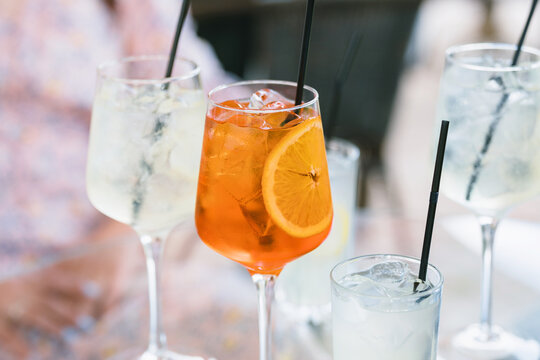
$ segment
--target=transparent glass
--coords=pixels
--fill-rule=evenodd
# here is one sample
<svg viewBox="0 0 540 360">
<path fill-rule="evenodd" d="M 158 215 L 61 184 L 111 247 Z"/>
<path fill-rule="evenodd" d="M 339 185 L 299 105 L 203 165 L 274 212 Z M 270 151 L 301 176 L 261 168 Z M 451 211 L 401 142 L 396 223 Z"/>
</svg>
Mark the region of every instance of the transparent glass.
<svg viewBox="0 0 540 360">
<path fill-rule="evenodd" d="M 442 274 L 432 265 L 428 266 L 426 281 L 430 286 L 422 290 L 414 291 L 414 283 L 417 278 L 420 263 L 418 259 L 403 256 L 382 254 L 361 256 L 342 262 L 335 266 L 330 275 L 332 288 L 333 360 L 373 359 L 382 360 L 436 360 L 439 318 L 443 280 Z M 386 276 L 381 266 L 386 266 L 391 276 Z"/>
<path fill-rule="evenodd" d="M 103 64 L 99 67 L 92 114 L 87 165 L 87 193 L 92 204 L 102 213 L 120 222 L 130 225 L 139 234 L 146 258 L 148 278 L 150 315 L 148 348 L 140 358 L 145 360 L 186 359 L 201 359 L 181 355 L 168 351 L 161 315 L 160 267 L 164 243 L 172 228 L 194 214 L 199 155 L 202 142 L 206 102 L 200 83 L 198 65 L 188 60 L 176 58 L 171 78 L 163 78 L 168 59 L 165 55 L 128 58 Z"/>
<path fill-rule="evenodd" d="M 450 121 L 441 187 L 441 192 L 453 200 L 471 209 L 477 216 L 482 230 L 483 258 L 482 274 L 480 323 L 472 325 L 456 336 L 453 343 L 457 349 L 468 356 L 486 359 L 497 359 L 525 351 L 532 348 L 540 357 L 540 349 L 492 324 L 492 288 L 493 244 L 497 227 L 502 217 L 514 206 L 540 194 L 540 51 L 524 46 L 517 66 L 510 65 L 517 47 L 506 44 L 481 43 L 452 47 L 446 51 L 445 69 L 441 81 L 437 115 L 437 121 L 445 119 Z"/>
<path fill-rule="evenodd" d="M 288 316 L 313 325 L 322 324 L 329 321 L 331 294 L 328 274 L 337 263 L 353 256 L 354 250 L 354 220 L 360 151 L 356 145 L 342 139 L 334 138 L 326 143 L 327 158 L 334 210 L 334 216 L 331 230 L 327 238 L 321 246 L 302 257 L 286 265 L 276 284 L 276 300 L 280 308 L 286 312 Z"/>
<path fill-rule="evenodd" d="M 198 234 L 209 247 L 221 254 L 241 264 L 248 269 L 257 288 L 259 301 L 259 332 L 260 360 L 272 359 L 271 343 L 271 306 L 274 295 L 274 282 L 285 264 L 317 247 L 326 237 L 330 228 L 332 211 L 330 189 L 317 91 L 309 87 L 304 87 L 302 104 L 293 107 L 297 83 L 267 80 L 256 80 L 221 86 L 210 92 L 200 169 L 195 218 Z M 325 220 L 304 234 L 305 226 L 300 229 L 288 222 L 290 218 L 284 217 L 277 202 L 284 193 L 273 193 L 276 188 L 294 188 L 296 196 L 285 195 L 283 199 L 289 204 L 306 200 L 305 194 L 313 194 L 309 189 L 316 189 L 322 201 L 312 208 L 301 208 L 296 219 L 311 216 L 314 208 L 329 210 L 320 212 Z M 273 176 L 279 174 L 277 158 L 291 160 L 283 172 L 286 176 L 279 181 Z M 285 152 L 293 146 L 296 152 Z M 258 107 L 264 102 L 269 103 L 264 107 Z M 251 96 L 259 92 L 259 97 Z M 307 186 L 294 187 L 299 184 Z"/>
</svg>

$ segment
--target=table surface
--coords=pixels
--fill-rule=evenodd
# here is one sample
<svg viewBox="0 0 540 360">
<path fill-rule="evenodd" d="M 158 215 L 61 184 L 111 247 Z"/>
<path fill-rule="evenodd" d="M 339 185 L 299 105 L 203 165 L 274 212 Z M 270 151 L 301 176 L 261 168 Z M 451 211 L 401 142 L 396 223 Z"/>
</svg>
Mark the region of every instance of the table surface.
<svg viewBox="0 0 540 360">
<path fill-rule="evenodd" d="M 163 304 L 164 324 L 170 348 L 179 352 L 224 360 L 253 359 L 258 357 L 257 309 L 255 289 L 247 272 L 240 266 L 208 249 L 197 237 L 192 224 L 186 224 L 174 233 L 168 245 L 183 251 L 166 251 L 163 274 Z M 102 317 L 84 330 L 80 329 L 57 336 L 35 333 L 28 337 L 28 344 L 36 358 L 91 359 L 103 359 L 128 349 L 143 350 L 147 342 L 148 320 L 148 308 L 144 255 L 134 234 L 133 237 L 91 247 L 77 254 L 48 265 L 53 267 L 65 262 L 94 261 L 98 267 L 101 256 L 106 253 L 133 253 L 139 256 L 121 296 Z M 450 339 L 454 333 L 468 324 L 477 320 L 479 315 L 480 256 L 452 237 L 440 224 L 436 222 L 430 260 L 445 276 L 440 325 L 439 352 L 446 360 L 463 359 L 450 351 Z M 356 254 L 383 253 L 396 253 L 413 256 L 420 254 L 425 221 L 404 218 L 387 213 L 366 213 L 356 214 Z M 504 327 L 540 340 L 540 312 L 539 291 L 526 286 L 496 269 L 494 279 L 494 321 Z M 329 345 L 331 341 L 327 327 L 317 328 L 296 321 L 276 307 L 274 313 L 275 360 L 299 359 L 330 360 Z"/>
</svg>

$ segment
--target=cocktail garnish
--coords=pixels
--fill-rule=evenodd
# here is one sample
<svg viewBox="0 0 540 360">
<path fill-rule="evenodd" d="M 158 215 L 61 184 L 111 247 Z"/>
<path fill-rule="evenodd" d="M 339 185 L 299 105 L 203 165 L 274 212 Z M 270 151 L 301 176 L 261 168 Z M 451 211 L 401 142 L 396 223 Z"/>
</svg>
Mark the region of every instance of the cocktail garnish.
<svg viewBox="0 0 540 360">
<path fill-rule="evenodd" d="M 291 130 L 272 150 L 265 163 L 262 179 L 262 190 L 265 207 L 273 221 L 283 230 L 292 236 L 303 238 L 319 233 L 329 226 L 332 220 L 332 206 L 328 173 L 326 169 L 324 148 L 318 146 L 323 140 L 322 126 L 317 117 L 305 121 Z"/>
</svg>

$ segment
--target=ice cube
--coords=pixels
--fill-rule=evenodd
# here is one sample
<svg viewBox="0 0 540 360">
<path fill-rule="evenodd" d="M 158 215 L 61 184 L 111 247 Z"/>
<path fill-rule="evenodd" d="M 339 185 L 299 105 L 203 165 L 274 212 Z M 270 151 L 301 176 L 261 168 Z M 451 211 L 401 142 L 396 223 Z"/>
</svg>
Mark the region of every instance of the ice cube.
<svg viewBox="0 0 540 360">
<path fill-rule="evenodd" d="M 367 276 L 372 280 L 378 283 L 387 284 L 401 284 L 406 278 L 409 273 L 409 268 L 407 264 L 402 262 L 396 261 L 390 261 L 386 262 L 380 263 L 371 267 Z"/>
<path fill-rule="evenodd" d="M 472 200 L 475 200 L 477 196 L 481 198 L 486 198 L 488 199 L 500 196 L 506 193 L 510 190 L 505 181 L 503 181 L 504 169 L 503 165 L 495 163 L 490 163 L 486 164 L 485 161 L 478 178 L 478 183 L 475 187 L 475 189 L 472 194 Z"/>
<path fill-rule="evenodd" d="M 478 58 L 477 65 L 481 66 L 492 67 L 496 66 L 497 65 L 497 61 L 492 55 L 488 54 L 485 54 Z M 473 64 L 475 63 L 473 62 L 472 62 Z"/>
<path fill-rule="evenodd" d="M 505 82 L 503 81 L 502 77 L 497 75 L 498 76 L 492 76 L 485 84 L 485 90 L 492 92 L 502 92 L 505 90 L 506 86 Z"/>
<path fill-rule="evenodd" d="M 163 114 L 167 114 L 172 112 L 178 110 L 183 107 L 183 105 L 181 101 L 176 100 L 169 98 L 167 98 L 159 104 L 158 103 L 157 113 Z"/>
<path fill-rule="evenodd" d="M 229 109 L 224 109 L 223 107 L 242 110 L 247 108 L 242 103 L 236 100 L 229 100 L 220 104 L 224 107 L 218 106 L 220 107 L 215 107 L 211 110 L 210 115 L 213 119 L 219 122 L 232 122 L 237 123 L 237 120 L 241 121 L 246 116 L 243 116 L 237 112 Z"/>
<path fill-rule="evenodd" d="M 263 106 L 262 109 L 269 110 L 278 110 L 285 109 L 288 107 L 290 107 L 290 104 L 286 103 L 285 102 L 280 100 L 276 100 L 268 103 Z"/>
<path fill-rule="evenodd" d="M 369 269 L 368 271 L 364 271 L 347 275 L 340 279 L 339 283 L 350 290 L 362 295 L 365 295 L 373 297 L 387 297 L 387 292 L 385 287 L 380 285 L 374 281 L 370 278 Z M 374 303 L 378 303 L 377 299 Z"/>
<path fill-rule="evenodd" d="M 291 103 L 286 98 L 277 92 L 273 90 L 269 89 L 262 89 L 257 91 L 251 95 L 248 107 L 250 109 L 262 109 L 271 103 L 279 103 L 286 104 Z"/>
<path fill-rule="evenodd" d="M 513 72 L 504 72 L 499 75 L 498 75 L 502 80 L 503 83 L 506 90 L 513 91 L 518 90 L 522 88 L 522 83 L 521 85 L 520 77 L 517 75 L 520 73 L 515 72 L 511 71 Z"/>
<path fill-rule="evenodd" d="M 166 94 L 160 87 L 153 85 L 148 85 L 139 89 L 137 96 L 133 100 L 133 107 L 135 107 L 140 111 L 146 111 L 151 112 L 156 111 L 158 107 L 166 98 Z"/>
<path fill-rule="evenodd" d="M 509 192 L 518 194 L 531 186 L 528 184 L 532 181 L 533 177 L 531 166 L 530 159 L 521 159 L 513 156 L 511 157 L 506 157 L 502 167 L 501 180 L 506 186 Z"/>
</svg>

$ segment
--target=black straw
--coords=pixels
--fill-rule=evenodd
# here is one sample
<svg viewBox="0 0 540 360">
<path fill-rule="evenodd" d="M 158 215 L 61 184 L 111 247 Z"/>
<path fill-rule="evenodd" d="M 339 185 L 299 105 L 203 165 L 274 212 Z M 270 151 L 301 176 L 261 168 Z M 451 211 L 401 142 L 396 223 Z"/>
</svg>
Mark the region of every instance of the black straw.
<svg viewBox="0 0 540 360">
<path fill-rule="evenodd" d="M 301 56 L 298 73 L 297 88 L 295 100 L 295 106 L 300 105 L 302 101 L 303 90 L 304 84 L 305 74 L 307 63 L 308 54 L 310 39 L 311 28 L 313 15 L 314 5 L 315 0 L 308 0 L 306 11 L 301 52 Z"/>
<path fill-rule="evenodd" d="M 466 192 L 465 197 L 467 201 L 470 200 L 473 189 L 478 179 L 478 177 L 482 167 L 482 161 L 489 148 L 496 129 L 501 119 L 501 113 L 508 99 L 509 95 L 508 93 L 504 93 L 499 102 L 495 110 L 493 122 L 490 125 L 480 152 L 477 157 L 473 165 L 473 172 L 469 181 Z M 517 47 L 512 60 L 511 66 L 517 65 L 521 51 L 529 26 L 537 4 L 538 0 L 533 0 L 526 23 L 518 42 Z M 505 90 L 505 85 L 502 79 L 498 76 L 493 79 L 498 82 L 501 87 Z"/>
<path fill-rule="evenodd" d="M 334 135 L 341 99 L 343 87 L 348 77 L 362 38 L 357 31 L 355 31 L 349 41 L 344 58 L 334 80 L 331 103 L 327 116 L 326 126 L 323 128 L 327 138 L 329 139 Z"/>
<path fill-rule="evenodd" d="M 314 7 L 315 0 L 308 0 L 306 10 L 303 34 L 301 53 L 300 61 L 299 66 L 295 102 L 295 106 L 300 105 L 302 101 L 305 76 L 308 54 L 312 22 Z M 279 125 L 283 126 L 296 117 L 290 115 Z"/>
<path fill-rule="evenodd" d="M 449 125 L 449 121 L 443 119 L 441 126 L 435 165 L 429 201 L 428 211 L 423 244 L 419 273 L 418 278 L 422 281 L 426 281 L 426 276 L 433 229 L 436 209 L 437 205 L 443 161 Z M 415 291 L 418 284 L 415 282 Z"/>
<path fill-rule="evenodd" d="M 517 45 L 517 48 L 512 61 L 512 66 L 514 66 L 517 64 L 521 51 L 522 46 L 524 42 L 530 23 L 536 7 L 538 0 L 533 0 L 524 29 L 523 30 Z"/>
<path fill-rule="evenodd" d="M 191 0 L 183 0 L 178 21 L 177 24 L 175 36 L 170 50 L 168 63 L 165 75 L 166 79 L 171 76 L 177 51 L 179 40 L 181 33 L 189 8 Z"/>
<path fill-rule="evenodd" d="M 153 174 L 153 165 L 143 158 L 140 163 L 141 171 L 141 175 L 138 179 L 134 187 L 133 194 L 134 198 L 132 202 L 133 225 L 137 222 L 145 196 L 145 183 L 144 179 Z M 169 78 L 172 73 L 180 36 L 188 11 L 190 4 L 190 0 L 183 0 L 177 25 L 175 34 L 170 52 L 166 71 L 165 78 Z M 162 114 L 157 116 L 153 131 L 152 143 L 155 143 L 160 137 L 166 124 L 166 119 L 170 114 Z M 169 82 L 166 82 L 162 87 L 163 90 L 168 90 L 169 86 Z"/>
</svg>

